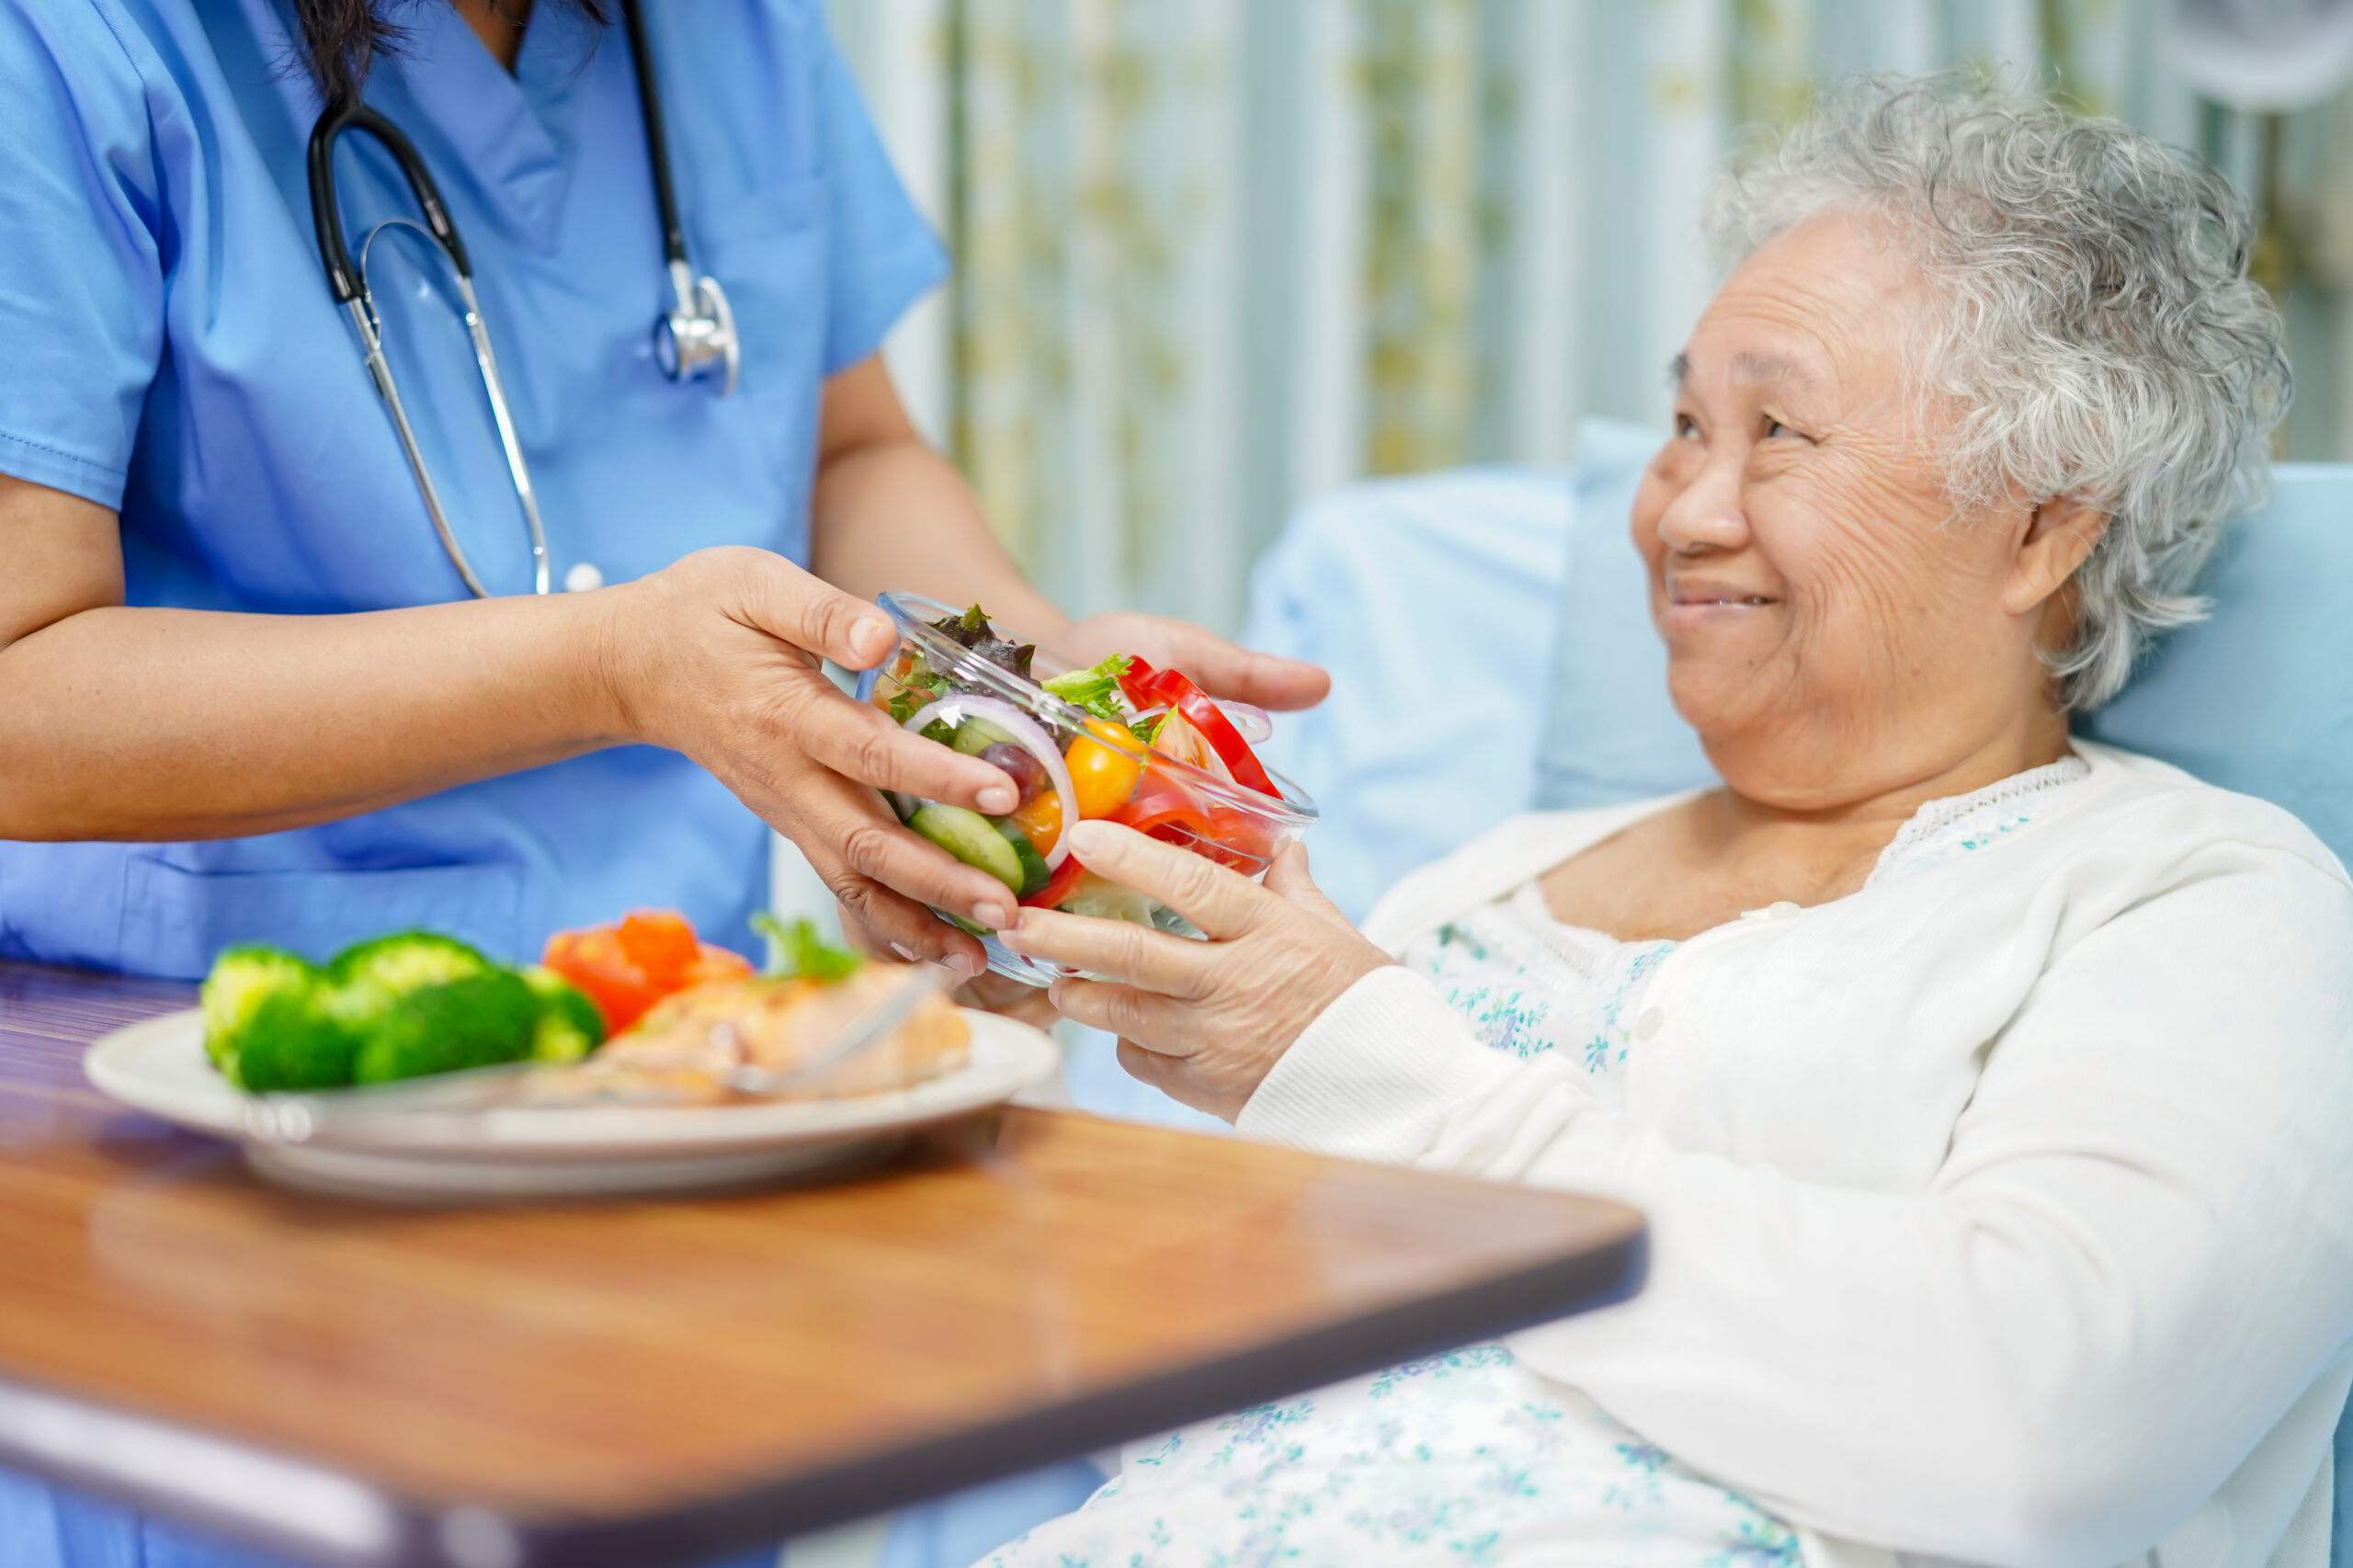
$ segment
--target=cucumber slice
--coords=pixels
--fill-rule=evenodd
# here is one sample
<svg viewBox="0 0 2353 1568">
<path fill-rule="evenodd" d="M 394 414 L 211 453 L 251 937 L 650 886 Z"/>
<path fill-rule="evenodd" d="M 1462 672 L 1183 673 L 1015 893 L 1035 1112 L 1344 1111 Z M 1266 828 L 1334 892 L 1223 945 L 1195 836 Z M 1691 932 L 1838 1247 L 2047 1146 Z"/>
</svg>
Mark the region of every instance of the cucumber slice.
<svg viewBox="0 0 2353 1568">
<path fill-rule="evenodd" d="M 967 809 L 926 801 L 917 807 L 907 825 L 964 863 L 994 875 L 1017 895 L 1026 880 L 1022 863 L 1012 846 L 988 818 Z"/>
<path fill-rule="evenodd" d="M 951 743 L 953 749 L 963 755 L 977 756 L 990 745 L 1002 743 L 1015 744 L 1014 737 L 999 727 L 977 717 L 968 717 L 957 727 Z"/>
<path fill-rule="evenodd" d="M 1017 895 L 1026 898 L 1042 891 L 1052 876 L 1043 858 L 1024 832 L 1008 818 L 996 821 L 997 830 L 1012 846 L 1023 868 L 1024 878 Z"/>
</svg>

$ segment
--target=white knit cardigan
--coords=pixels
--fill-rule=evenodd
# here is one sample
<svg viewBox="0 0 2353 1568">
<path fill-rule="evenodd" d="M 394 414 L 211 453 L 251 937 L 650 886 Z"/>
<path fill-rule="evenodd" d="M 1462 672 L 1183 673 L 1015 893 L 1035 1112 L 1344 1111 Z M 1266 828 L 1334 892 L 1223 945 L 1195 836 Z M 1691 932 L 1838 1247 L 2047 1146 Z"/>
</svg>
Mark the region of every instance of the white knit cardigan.
<svg viewBox="0 0 2353 1568">
<path fill-rule="evenodd" d="M 1651 1218 L 1652 1273 L 1635 1302 L 1514 1335 L 1511 1348 L 1539 1373 L 1582 1389 L 1643 1436 L 1800 1527 L 1813 1568 L 1933 1556 L 2028 1568 L 2087 1568 L 2156 1556 L 2150 1568 L 2324 1568 L 2331 1511 L 2330 1440 L 2353 1370 L 2353 889 L 2330 852 L 2287 812 L 2127 753 L 2079 743 L 2091 772 L 2011 838 L 1817 907 L 1761 910 L 1680 944 L 1643 994 L 1621 1107 L 1606 1103 L 1574 1062 L 1493 1052 L 1425 980 L 1393 966 L 1358 982 L 1294 1043 L 1239 1116 L 1244 1133 L 1325 1153 L 1622 1195 Z M 1668 802 L 1516 818 L 1396 886 L 1365 929 L 1392 952 Z"/>
</svg>

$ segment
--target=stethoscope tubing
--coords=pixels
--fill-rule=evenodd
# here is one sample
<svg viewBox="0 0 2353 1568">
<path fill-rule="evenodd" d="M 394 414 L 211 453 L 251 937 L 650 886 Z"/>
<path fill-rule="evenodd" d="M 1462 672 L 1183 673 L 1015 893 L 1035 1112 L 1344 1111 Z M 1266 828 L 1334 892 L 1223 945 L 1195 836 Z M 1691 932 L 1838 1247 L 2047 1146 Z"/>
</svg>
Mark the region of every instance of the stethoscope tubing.
<svg viewBox="0 0 2353 1568">
<path fill-rule="evenodd" d="M 532 553 L 534 593 L 551 592 L 551 565 L 537 494 L 519 442 L 472 278 L 467 253 L 425 164 L 406 136 L 381 114 L 356 101 L 328 111 L 314 129 L 308 157 L 314 221 L 332 290 L 353 322 L 362 343 L 367 370 L 387 410 L 438 540 L 473 597 L 492 597 L 458 540 L 423 453 L 382 345 L 381 322 L 368 287 L 364 264 L 352 261 L 343 229 L 332 167 L 335 140 L 347 130 L 368 133 L 387 149 L 402 171 L 426 222 L 423 230 L 449 261 L 463 304 L 463 320 L 517 496 L 524 514 Z"/>
<path fill-rule="evenodd" d="M 317 244 L 332 295 L 355 324 L 372 384 L 384 403 L 438 538 L 471 596 L 492 597 L 460 544 L 434 482 L 382 345 L 382 322 L 366 281 L 366 255 L 371 229 L 355 263 L 343 227 L 334 168 L 335 145 L 345 132 L 358 131 L 378 141 L 397 165 L 426 222 L 391 221 L 421 231 L 439 249 L 452 269 L 477 369 L 529 537 L 535 594 L 547 595 L 552 588 L 551 569 L 539 503 L 474 288 L 468 253 L 427 167 L 413 143 L 391 120 L 356 97 L 329 105 L 315 123 L 308 144 L 307 173 Z M 721 396 L 733 392 L 740 353 L 729 301 L 715 278 L 694 277 L 676 205 L 659 93 L 639 0 L 621 0 L 646 137 L 667 274 L 675 295 L 675 309 L 656 319 L 657 358 L 665 376 L 682 381 L 723 369 Z"/>
</svg>

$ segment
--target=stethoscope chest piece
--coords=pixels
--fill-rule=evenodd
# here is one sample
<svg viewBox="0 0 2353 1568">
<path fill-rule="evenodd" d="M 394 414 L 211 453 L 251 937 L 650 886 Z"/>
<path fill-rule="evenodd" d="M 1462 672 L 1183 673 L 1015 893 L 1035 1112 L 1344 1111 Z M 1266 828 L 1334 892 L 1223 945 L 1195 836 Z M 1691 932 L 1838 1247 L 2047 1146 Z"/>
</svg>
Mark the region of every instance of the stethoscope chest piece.
<svg viewBox="0 0 2353 1568">
<path fill-rule="evenodd" d="M 719 395 L 728 396 L 735 391 L 740 367 L 740 347 L 731 308 L 724 290 L 714 278 L 706 276 L 690 280 L 690 271 L 681 260 L 669 263 L 677 307 L 659 317 L 654 329 L 655 358 L 665 377 L 683 383 L 716 374 L 722 377 Z"/>
<path fill-rule="evenodd" d="M 621 0 L 621 11 L 636 67 L 642 118 L 650 156 L 650 171 L 675 307 L 658 318 L 654 328 L 654 352 L 663 375 L 680 383 L 720 375 L 720 396 L 735 391 L 740 365 L 740 348 L 732 310 L 723 290 L 712 276 L 697 277 L 690 266 L 673 190 L 666 133 L 648 35 L 639 0 Z"/>
</svg>

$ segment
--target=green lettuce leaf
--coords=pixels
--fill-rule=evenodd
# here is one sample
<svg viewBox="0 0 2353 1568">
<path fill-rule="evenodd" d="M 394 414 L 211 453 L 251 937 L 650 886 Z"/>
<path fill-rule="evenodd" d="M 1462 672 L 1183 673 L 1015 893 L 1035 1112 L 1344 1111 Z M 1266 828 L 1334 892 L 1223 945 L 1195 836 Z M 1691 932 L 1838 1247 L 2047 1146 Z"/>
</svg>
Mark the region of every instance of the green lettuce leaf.
<svg viewBox="0 0 2353 1568">
<path fill-rule="evenodd" d="M 1088 669 L 1067 672 L 1040 682 L 1045 690 L 1095 716 L 1113 723 L 1126 725 L 1128 716 L 1120 702 L 1120 679 L 1132 663 L 1129 655 L 1113 653 Z"/>
<path fill-rule="evenodd" d="M 784 980 L 802 978 L 829 983 L 847 977 L 861 967 L 865 960 L 860 953 L 825 942 L 812 921 L 802 916 L 786 925 L 770 913 L 763 910 L 751 916 L 751 924 L 771 941 L 772 961 L 763 978 Z"/>
</svg>

